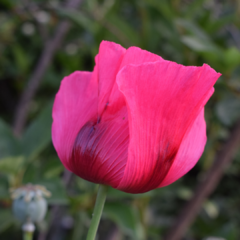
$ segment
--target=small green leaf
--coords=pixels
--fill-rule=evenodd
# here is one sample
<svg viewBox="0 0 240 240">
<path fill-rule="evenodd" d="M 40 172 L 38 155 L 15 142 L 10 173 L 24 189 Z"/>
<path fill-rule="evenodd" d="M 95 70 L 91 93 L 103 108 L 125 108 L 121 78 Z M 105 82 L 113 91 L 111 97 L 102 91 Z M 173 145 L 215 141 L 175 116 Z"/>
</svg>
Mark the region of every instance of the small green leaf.
<svg viewBox="0 0 240 240">
<path fill-rule="evenodd" d="M 0 172 L 3 174 L 16 174 L 21 168 L 24 165 L 25 161 L 24 157 L 22 156 L 18 156 L 16 157 L 8 157 L 0 159 Z"/>
<path fill-rule="evenodd" d="M 190 189 L 185 187 L 180 187 L 182 188 L 179 188 L 177 192 L 179 197 L 182 199 L 187 200 L 188 200 L 192 197 L 193 193 L 191 189 L 190 191 Z"/>
<path fill-rule="evenodd" d="M 164 0 L 161 1 L 157 0 L 146 0 L 144 1 L 155 9 L 157 9 L 160 13 L 162 15 L 167 19 L 172 20 L 174 18 L 175 14 L 172 7 L 171 6 L 169 2 L 170 1 Z"/>
<path fill-rule="evenodd" d="M 24 155 L 28 157 L 34 157 L 38 155 L 51 141 L 51 133 L 52 115 L 51 117 L 52 111 L 52 102 L 46 106 L 46 107 L 40 114 L 36 119 L 36 120 L 32 122 L 23 135 L 22 140 L 21 142 Z"/>
<path fill-rule="evenodd" d="M 59 163 L 58 166 L 56 166 L 47 170 L 44 175 L 45 178 L 47 179 L 54 178 L 60 175 L 61 172 L 63 172 L 64 168 L 62 164 Z"/>
<path fill-rule="evenodd" d="M 49 204 L 66 205 L 69 203 L 69 198 L 68 200 L 66 190 L 60 178 L 55 178 L 55 179 L 40 181 L 42 182 L 36 182 L 36 184 L 39 184 L 45 186 L 47 190 L 51 192 L 51 197 L 47 198 L 47 200 Z"/>
<path fill-rule="evenodd" d="M 208 41 L 207 40 L 199 39 L 198 37 L 194 36 L 188 36 L 186 35 L 181 37 L 181 41 L 187 46 L 193 50 L 197 51 L 198 52 L 209 52 L 207 51 L 217 52 L 219 51 L 218 48 Z"/>
<path fill-rule="evenodd" d="M 140 45 L 139 36 L 136 30 L 132 28 L 132 26 L 126 21 L 122 18 L 118 16 L 115 14 L 108 14 L 106 17 L 106 21 L 112 24 L 111 30 L 114 26 L 115 30 L 111 32 L 113 33 L 117 33 L 115 34 L 119 39 L 120 40 L 125 39 L 124 42 L 125 45 L 133 45 L 138 46 Z"/>
<path fill-rule="evenodd" d="M 179 26 L 180 26 L 184 28 L 192 34 L 199 39 L 203 40 L 204 41 L 208 41 L 209 43 L 210 39 L 209 36 L 198 26 L 191 21 L 190 21 L 183 19 L 179 19 L 181 18 L 175 20 L 175 21 L 178 27 Z"/>
<path fill-rule="evenodd" d="M 230 48 L 225 51 L 225 55 L 224 59 L 225 63 L 230 69 L 234 69 L 236 67 L 240 64 L 240 52 L 237 48 L 233 47 Z"/>
<path fill-rule="evenodd" d="M 14 219 L 10 210 L 1 210 L 0 219 L 0 233 L 4 232 L 7 229 L 14 223 Z"/>
<path fill-rule="evenodd" d="M 208 200 L 204 203 L 203 207 L 206 212 L 210 218 L 214 219 L 219 215 L 219 211 L 218 206 L 212 201 Z"/>
<path fill-rule="evenodd" d="M 223 240 L 224 239 L 229 240 L 234 240 L 238 239 L 238 232 L 239 234 L 238 230 L 238 226 L 233 222 L 231 222 L 229 221 L 216 231 L 216 235 L 221 236 Z"/>
<path fill-rule="evenodd" d="M 113 188 L 109 188 L 108 193 L 108 198 L 116 200 L 116 199 L 131 198 L 131 199 L 136 198 L 149 197 L 154 195 L 154 191 L 150 191 L 145 193 L 137 194 L 132 194 L 121 191 Z"/>
<path fill-rule="evenodd" d="M 78 25 L 79 25 L 88 31 L 92 33 L 96 33 L 99 29 L 99 24 L 95 21 L 94 21 L 85 14 L 82 12 L 75 10 L 70 10 L 62 9 L 63 8 L 57 10 L 57 11 L 61 16 L 69 18 L 72 21 Z"/>
<path fill-rule="evenodd" d="M 0 159 L 11 155 L 16 155 L 19 151 L 19 144 L 18 140 L 14 137 L 13 133 L 9 126 L 4 121 L 0 119 Z"/>
<path fill-rule="evenodd" d="M 13 53 L 17 67 L 19 68 L 19 72 L 21 73 L 25 73 L 29 68 L 30 64 L 30 60 L 28 56 L 26 55 L 26 51 L 19 45 L 14 44 L 12 48 Z"/>
<path fill-rule="evenodd" d="M 6 175 L 5 179 L 2 175 L 0 183 L 0 199 L 9 199 L 10 195 L 9 194 L 9 186 L 8 182 L 7 178 L 8 179 Z"/>
<path fill-rule="evenodd" d="M 105 207 L 104 208 L 104 214 L 106 214 L 108 218 L 109 218 L 117 224 L 122 230 L 126 234 L 132 237 L 136 236 L 137 235 L 136 230 L 137 232 L 137 222 L 138 222 L 135 216 L 134 212 L 132 208 L 126 204 L 122 203 L 116 203 L 106 203 Z"/>
<path fill-rule="evenodd" d="M 184 16 L 185 16 L 191 19 L 192 19 L 197 13 L 198 15 L 200 8 L 201 10 L 204 3 L 207 0 L 193 0 L 195 1 L 191 1 L 191 2 L 187 8 L 184 14 Z"/>
</svg>

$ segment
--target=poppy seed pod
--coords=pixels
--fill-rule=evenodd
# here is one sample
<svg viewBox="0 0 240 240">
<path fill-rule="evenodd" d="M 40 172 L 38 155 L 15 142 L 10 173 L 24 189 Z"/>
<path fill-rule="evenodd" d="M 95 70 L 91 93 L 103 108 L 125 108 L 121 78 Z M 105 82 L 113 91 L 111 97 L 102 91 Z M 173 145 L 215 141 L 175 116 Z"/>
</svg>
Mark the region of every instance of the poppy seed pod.
<svg viewBox="0 0 240 240">
<path fill-rule="evenodd" d="M 53 111 L 52 138 L 54 146 L 60 159 L 66 168 L 82 178 L 91 182 L 109 185 L 117 189 L 131 193 L 141 193 L 170 184 L 178 179 L 186 173 L 196 164 L 203 152 L 206 142 L 206 124 L 204 118 L 204 107 L 214 91 L 213 86 L 221 74 L 217 72 L 205 63 L 202 67 L 184 66 L 164 59 L 159 56 L 135 47 L 126 49 L 115 43 L 104 41 L 100 45 L 99 52 L 95 59 L 96 64 L 92 72 L 76 71 L 62 80 L 61 85 L 54 102 Z"/>
<path fill-rule="evenodd" d="M 14 215 L 19 221 L 24 222 L 30 221 L 33 222 L 38 222 L 42 221 L 45 216 L 47 209 L 47 202 L 45 198 L 43 197 L 48 197 L 51 195 L 49 191 L 47 191 L 45 187 L 39 185 L 35 185 L 29 184 L 13 190 L 11 190 L 11 196 L 13 200 L 13 207 L 12 205 Z"/>
</svg>

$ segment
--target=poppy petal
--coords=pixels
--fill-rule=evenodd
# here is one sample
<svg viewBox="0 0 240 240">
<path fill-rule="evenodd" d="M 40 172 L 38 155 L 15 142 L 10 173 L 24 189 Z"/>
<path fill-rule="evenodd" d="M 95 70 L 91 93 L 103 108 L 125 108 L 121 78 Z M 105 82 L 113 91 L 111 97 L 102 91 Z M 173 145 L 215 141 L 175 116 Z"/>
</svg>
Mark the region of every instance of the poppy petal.
<svg viewBox="0 0 240 240">
<path fill-rule="evenodd" d="M 120 45 L 112 42 L 104 41 L 102 41 L 99 48 L 99 53 L 96 58 L 96 65 L 94 69 L 94 75 L 97 79 L 98 83 L 98 93 L 99 97 L 98 106 L 98 112 L 100 116 L 104 110 L 107 103 L 109 103 L 109 97 L 112 91 L 114 96 L 116 90 L 119 91 L 118 89 L 115 89 L 115 91 L 113 91 L 113 87 L 116 81 L 116 76 L 120 66 L 123 57 L 126 51 L 127 50 Z M 111 102 L 113 102 L 113 98 L 112 97 Z"/>
<path fill-rule="evenodd" d="M 185 135 L 183 140 L 181 144 L 175 159 L 165 178 L 159 186 L 159 187 L 163 187 L 168 185 L 179 179 L 181 177 L 194 167 L 197 162 L 201 156 L 204 150 L 205 145 L 207 140 L 206 133 L 206 123 L 204 119 L 204 109 L 202 109 L 202 110 L 195 121 L 190 131 Z"/>
<path fill-rule="evenodd" d="M 71 171 L 69 162 L 72 149 L 75 139 L 79 131 L 82 127 L 88 120 L 93 118 L 97 118 L 98 96 L 98 86 L 95 78 L 92 78 L 92 73 L 88 72 L 83 72 L 77 71 L 66 77 L 62 80 L 60 88 L 55 98 L 53 109 L 52 140 L 59 157 L 65 167 Z"/>
<path fill-rule="evenodd" d="M 140 65 L 129 65 L 124 67 L 119 73 L 117 77 L 117 83 L 126 100 L 128 108 L 129 128 L 129 139 L 128 158 L 122 181 L 117 188 L 124 191 L 132 193 L 139 193 L 148 191 L 158 187 L 166 176 L 175 158 L 184 136 L 188 130 L 192 125 L 212 92 L 212 88 L 217 79 L 220 75 L 207 65 L 200 67 L 187 67 L 168 61 L 159 61 L 161 62 L 147 63 Z"/>
<path fill-rule="evenodd" d="M 128 121 L 127 114 L 127 107 L 125 106 L 113 115 L 108 115 L 107 108 L 99 123 L 97 120 L 89 121 L 81 128 L 74 144 L 71 159 L 71 169 L 74 169 L 74 173 L 86 180 L 96 183 L 104 184 L 116 187 L 121 181 L 127 161 L 127 155 L 129 139 Z"/>
<path fill-rule="evenodd" d="M 113 94 L 116 95 L 121 95 L 121 101 L 109 97 L 116 79 L 116 75 L 121 62 L 122 56 L 126 50 L 119 45 L 108 42 L 102 42 L 100 48 L 99 53 L 96 57 L 96 65 L 93 73 L 89 73 L 77 72 L 67 77 L 62 81 L 60 89 L 56 97 L 53 110 L 53 116 L 54 120 L 52 129 L 53 141 L 55 147 L 61 160 L 66 167 L 77 175 L 87 180 L 97 183 L 107 184 L 113 186 L 118 185 L 121 179 L 126 165 L 128 144 L 129 138 L 127 109 L 124 97 L 118 88 Z"/>
<path fill-rule="evenodd" d="M 160 61 L 164 61 L 164 59 L 157 55 L 152 53 L 145 50 L 143 50 L 137 47 L 130 47 L 126 52 L 122 60 L 120 68 L 121 70 L 124 66 L 132 64 L 135 65 L 140 65 L 140 64 L 153 62 Z"/>
<path fill-rule="evenodd" d="M 121 64 L 119 68 L 119 70 L 120 70 L 127 65 L 132 64 L 138 65 L 141 64 L 149 62 L 164 61 L 161 57 L 157 55 L 141 49 L 137 47 L 129 47 L 123 56 L 121 60 Z M 118 104 L 121 104 L 126 101 L 125 100 L 123 95 L 119 90 L 119 88 L 115 79 L 115 83 L 112 90 L 111 94 L 109 98 L 109 101 L 113 103 L 116 103 L 116 107 L 115 105 L 116 108 Z M 115 78 L 116 80 L 116 75 Z"/>
</svg>

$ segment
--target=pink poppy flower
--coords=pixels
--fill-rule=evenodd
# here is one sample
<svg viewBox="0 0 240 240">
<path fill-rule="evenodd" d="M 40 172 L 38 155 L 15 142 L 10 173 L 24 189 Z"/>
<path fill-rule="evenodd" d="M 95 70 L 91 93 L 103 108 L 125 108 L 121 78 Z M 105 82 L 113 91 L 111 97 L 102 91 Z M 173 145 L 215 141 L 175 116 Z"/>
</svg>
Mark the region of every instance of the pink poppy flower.
<svg viewBox="0 0 240 240">
<path fill-rule="evenodd" d="M 127 50 L 119 45 L 111 42 L 103 41 L 100 46 L 99 52 L 95 59 L 96 63 L 93 72 L 76 71 L 62 80 L 60 88 L 56 96 L 53 109 L 52 137 L 54 146 L 62 163 L 66 168 L 80 177 L 91 182 L 109 185 L 117 189 L 131 193 L 141 193 L 170 184 L 178 179 L 186 173 L 196 164 L 203 152 L 206 141 L 206 124 L 204 118 L 204 106 L 214 91 L 213 85 L 221 74 L 216 72 L 212 68 L 205 64 L 201 67 L 185 66 L 163 59 L 159 56 L 132 46 Z"/>
</svg>

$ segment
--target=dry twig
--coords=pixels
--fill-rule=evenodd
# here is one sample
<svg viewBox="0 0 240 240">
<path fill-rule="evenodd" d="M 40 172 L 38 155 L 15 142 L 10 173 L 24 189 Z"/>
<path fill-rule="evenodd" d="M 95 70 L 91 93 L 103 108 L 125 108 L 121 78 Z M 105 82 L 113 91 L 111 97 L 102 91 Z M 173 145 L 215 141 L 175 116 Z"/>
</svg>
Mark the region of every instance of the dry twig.
<svg viewBox="0 0 240 240">
<path fill-rule="evenodd" d="M 26 87 L 23 92 L 16 110 L 14 121 L 13 128 L 15 135 L 19 136 L 22 132 L 26 121 L 29 109 L 29 106 L 37 90 L 46 71 L 51 62 L 56 51 L 60 46 L 64 38 L 70 27 L 70 23 L 67 21 L 61 21 L 56 28 L 53 38 L 46 42 L 44 49 L 36 66 L 32 74 Z M 83 0 L 71 0 L 66 3 L 66 8 L 71 9 L 77 8 Z"/>
</svg>

